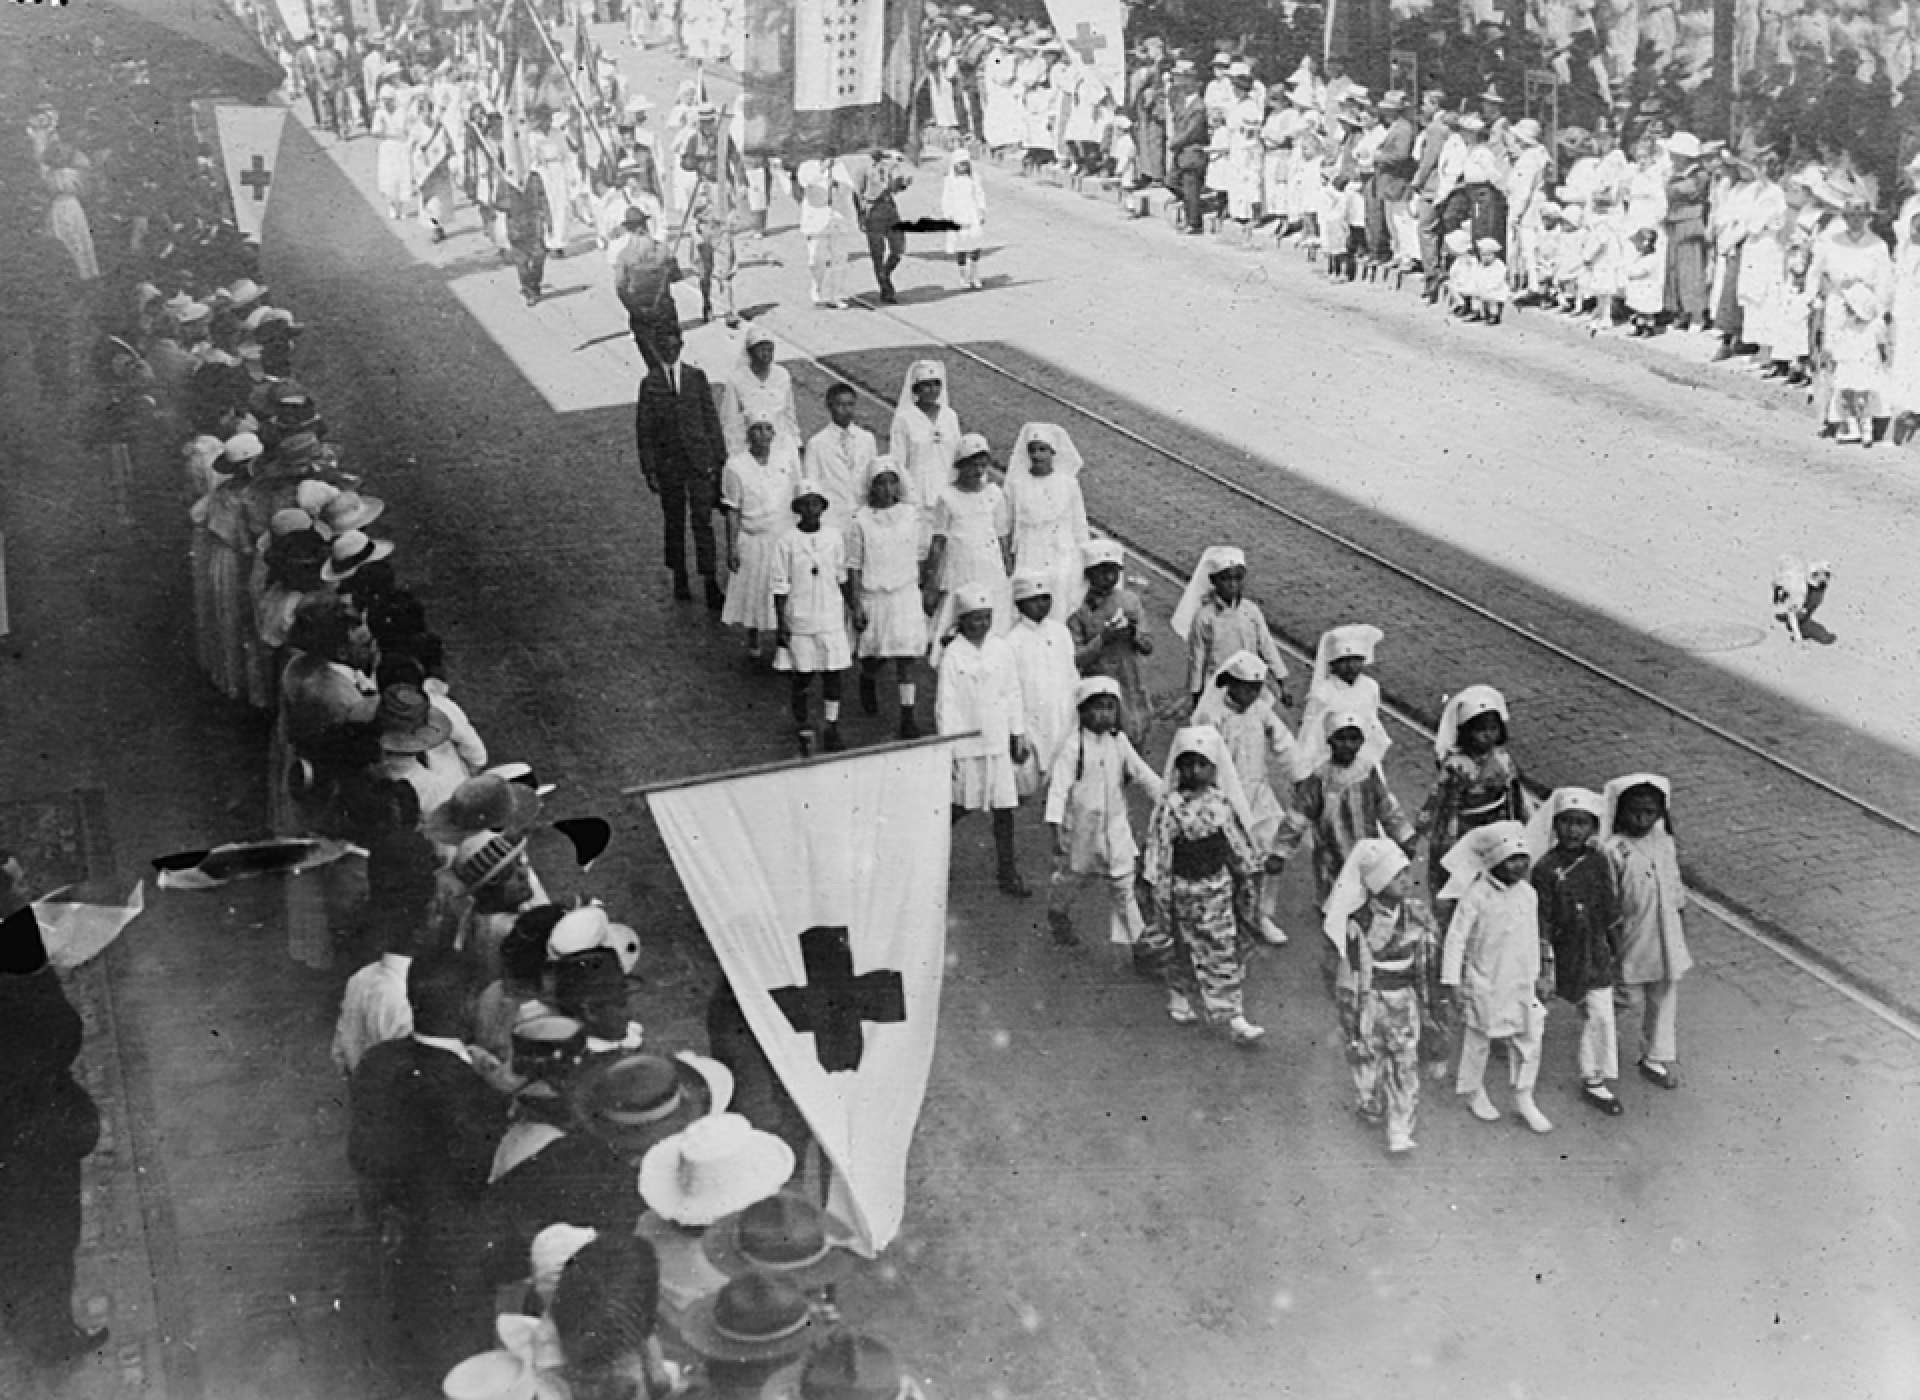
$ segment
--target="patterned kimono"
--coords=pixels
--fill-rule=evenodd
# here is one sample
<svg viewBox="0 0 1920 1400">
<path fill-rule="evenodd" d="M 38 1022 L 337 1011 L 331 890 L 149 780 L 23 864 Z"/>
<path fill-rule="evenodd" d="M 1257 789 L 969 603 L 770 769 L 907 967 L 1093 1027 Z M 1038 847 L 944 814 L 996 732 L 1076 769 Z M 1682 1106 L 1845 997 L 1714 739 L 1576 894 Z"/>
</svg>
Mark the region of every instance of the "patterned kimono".
<svg viewBox="0 0 1920 1400">
<path fill-rule="evenodd" d="M 1310 823 L 1314 838 L 1313 857 L 1317 905 L 1323 906 L 1354 846 L 1364 838 L 1383 836 L 1409 848 L 1416 832 L 1376 764 L 1362 756 L 1343 769 L 1326 760 L 1294 787 L 1295 804 L 1302 817 Z"/>
<path fill-rule="evenodd" d="M 1250 838 L 1226 795 L 1214 786 L 1199 789 L 1169 788 L 1154 810 L 1147 830 L 1143 875 L 1153 888 L 1156 920 L 1139 947 L 1172 989 L 1194 1000 L 1209 1022 L 1223 1024 L 1243 1014 L 1244 955 L 1241 950 L 1241 929 L 1255 923 L 1255 877 L 1261 869 Z"/>
<path fill-rule="evenodd" d="M 1503 745 L 1478 758 L 1456 750 L 1442 762 L 1438 781 L 1422 812 L 1430 840 L 1428 889 L 1436 892 L 1444 888 L 1449 878 L 1440 860 L 1466 832 L 1496 821 L 1509 820 L 1525 821 L 1528 814 L 1520 768 Z"/>
<path fill-rule="evenodd" d="M 1423 1016 L 1423 992 L 1434 957 L 1436 936 L 1430 912 L 1424 904 L 1408 898 L 1390 905 L 1375 897 L 1359 915 L 1349 921 L 1346 953 L 1341 966 L 1336 999 L 1356 1091 L 1358 1110 L 1369 1119 L 1385 1115 L 1390 1141 L 1411 1138 L 1418 1101 L 1420 1040 Z"/>
</svg>

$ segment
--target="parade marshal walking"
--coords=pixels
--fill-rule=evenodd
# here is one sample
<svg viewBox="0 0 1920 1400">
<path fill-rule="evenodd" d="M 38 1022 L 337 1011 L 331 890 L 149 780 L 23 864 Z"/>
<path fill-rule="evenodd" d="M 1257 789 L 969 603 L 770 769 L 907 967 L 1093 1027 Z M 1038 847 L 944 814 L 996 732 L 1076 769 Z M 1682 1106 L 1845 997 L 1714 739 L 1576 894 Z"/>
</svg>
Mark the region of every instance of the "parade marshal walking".
<svg viewBox="0 0 1920 1400">
<path fill-rule="evenodd" d="M 674 596 L 682 601 L 692 598 L 686 567 L 685 542 L 689 527 L 693 535 L 696 567 L 704 579 L 706 606 L 716 611 L 724 605 L 724 594 L 716 577 L 716 548 L 711 519 L 718 481 L 726 456 L 723 434 L 709 381 L 702 369 L 681 363 L 682 337 L 678 326 L 662 324 L 650 336 L 657 354 L 641 384 L 636 405 L 636 437 L 641 470 L 649 490 L 658 495 L 664 516 L 664 560 L 674 576 Z"/>
</svg>

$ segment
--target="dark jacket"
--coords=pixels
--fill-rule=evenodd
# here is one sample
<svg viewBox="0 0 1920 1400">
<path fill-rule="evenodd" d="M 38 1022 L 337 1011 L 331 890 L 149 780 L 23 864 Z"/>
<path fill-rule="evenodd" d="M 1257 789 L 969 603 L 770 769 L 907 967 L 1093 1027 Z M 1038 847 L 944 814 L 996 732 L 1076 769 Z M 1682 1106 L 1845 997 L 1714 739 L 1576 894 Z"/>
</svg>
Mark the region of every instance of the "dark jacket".
<svg viewBox="0 0 1920 1400">
<path fill-rule="evenodd" d="M 1179 98 L 1170 126 L 1169 150 L 1175 157 L 1178 168 L 1205 169 L 1207 148 L 1210 136 L 1205 105 L 1199 92 L 1190 89 Z M 1187 151 L 1195 151 L 1195 155 L 1187 155 Z"/>
<path fill-rule="evenodd" d="M 717 480 L 727 455 L 714 397 L 706 374 L 683 360 L 679 365 L 679 393 L 675 395 L 663 370 L 651 368 L 640 384 L 636 408 L 636 440 L 642 471 L 647 478 L 708 477 Z"/>
<path fill-rule="evenodd" d="M 404 1038 L 372 1047 L 352 1075 L 348 1153 L 353 1170 L 410 1215 L 442 1215 L 450 1222 L 475 1209 L 486 1189 L 494 1153 L 506 1125 L 507 1099 L 483 1080 L 477 1071 L 451 1052 Z"/>
<path fill-rule="evenodd" d="M 1393 121 L 1375 153 L 1374 159 L 1376 191 L 1383 200 L 1393 201 L 1406 198 L 1415 168 L 1415 162 L 1412 155 L 1416 134 L 1413 122 L 1403 115 Z"/>
</svg>

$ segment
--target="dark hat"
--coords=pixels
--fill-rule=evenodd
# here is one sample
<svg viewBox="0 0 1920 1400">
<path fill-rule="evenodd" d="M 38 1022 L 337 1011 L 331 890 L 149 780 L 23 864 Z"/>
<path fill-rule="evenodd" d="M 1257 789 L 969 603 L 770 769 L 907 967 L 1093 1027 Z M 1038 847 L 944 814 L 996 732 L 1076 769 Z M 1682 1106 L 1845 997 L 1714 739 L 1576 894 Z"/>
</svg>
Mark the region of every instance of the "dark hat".
<svg viewBox="0 0 1920 1400">
<path fill-rule="evenodd" d="M 851 1236 L 846 1227 L 812 1202 L 798 1195 L 783 1192 L 716 1223 L 703 1238 L 703 1246 L 714 1265 L 731 1277 L 755 1271 L 790 1281 L 801 1288 L 818 1288 L 841 1280 L 853 1267 L 853 1256 L 840 1246 Z"/>
<path fill-rule="evenodd" d="M 812 1339 L 813 1310 L 805 1293 L 788 1280 L 750 1272 L 730 1281 L 714 1293 L 695 1301 L 674 1323 L 675 1330 L 688 1347 L 707 1358 L 725 1361 L 777 1361 L 800 1355 Z"/>
<path fill-rule="evenodd" d="M 913 1394 L 910 1375 L 889 1346 L 875 1337 L 848 1331 L 833 1335 L 802 1361 L 775 1374 L 762 1390 L 763 1400 L 896 1400 L 904 1394 Z"/>
<path fill-rule="evenodd" d="M 552 1095 L 551 1082 L 564 1079 L 579 1063 L 586 1051 L 586 1029 L 580 1021 L 560 1015 L 537 1015 L 518 1022 L 511 1029 L 512 1066 L 516 1075 L 540 1082 Z"/>
<path fill-rule="evenodd" d="M 629 206 L 625 211 L 622 217 L 622 227 L 630 229 L 645 228 L 649 222 L 646 215 L 640 208 Z"/>
<path fill-rule="evenodd" d="M 525 831 L 539 818 L 543 805 L 540 794 L 532 787 L 512 781 L 497 771 L 487 771 L 464 781 L 445 802 L 426 815 L 422 828 L 430 838 L 444 845 L 457 845 L 468 836 L 483 831 L 517 833 Z"/>
<path fill-rule="evenodd" d="M 590 1067 L 573 1085 L 571 1097 L 575 1119 L 581 1129 L 600 1139 L 626 1158 L 637 1160 L 655 1145 L 687 1127 L 713 1108 L 713 1092 L 705 1076 L 685 1061 L 641 1052 Z"/>
<path fill-rule="evenodd" d="M 447 741 L 452 733 L 452 724 L 445 714 L 434 706 L 424 691 L 414 685 L 396 684 L 382 691 L 376 718 L 380 729 L 382 749 L 395 753 L 423 753 Z"/>
<path fill-rule="evenodd" d="M 626 987 L 618 956 L 612 948 L 597 947 L 563 957 L 554 964 L 554 999 L 564 1013 L 575 1015 L 587 1007 L 617 998 L 625 999 Z"/>
<path fill-rule="evenodd" d="M 48 955 L 36 912 L 31 904 L 25 904 L 0 920 L 0 975 L 21 976 L 39 972 L 48 965 Z"/>
</svg>

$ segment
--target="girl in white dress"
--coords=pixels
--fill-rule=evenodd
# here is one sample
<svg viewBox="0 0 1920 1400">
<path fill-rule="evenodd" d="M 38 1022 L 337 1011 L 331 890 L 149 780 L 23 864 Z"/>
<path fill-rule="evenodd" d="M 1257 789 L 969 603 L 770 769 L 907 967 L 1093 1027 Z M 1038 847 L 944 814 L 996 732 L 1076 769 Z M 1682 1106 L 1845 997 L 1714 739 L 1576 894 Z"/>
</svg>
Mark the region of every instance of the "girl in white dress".
<svg viewBox="0 0 1920 1400">
<path fill-rule="evenodd" d="M 984 587 L 969 584 L 955 592 L 953 603 L 957 634 L 940 654 L 935 716 L 940 734 L 972 735 L 953 743 L 952 803 L 956 820 L 971 810 L 991 810 L 1000 890 L 1022 899 L 1032 893 L 1017 869 L 1012 818 L 1019 802 L 1014 772 L 1029 754 L 1015 657 L 1004 639 L 992 634 L 994 606 Z"/>
<path fill-rule="evenodd" d="M 878 713 L 878 677 L 885 662 L 892 661 L 896 669 L 899 716 L 898 734 L 903 740 L 920 737 L 915 715 L 916 691 L 913 665 L 928 649 L 929 640 L 919 576 L 928 547 L 917 509 L 901 499 L 900 475 L 891 458 L 879 457 L 874 461 L 867 492 L 867 505 L 854 516 L 847 534 L 847 562 L 851 590 L 856 600 L 852 621 L 858 635 L 855 650 L 861 662 L 860 699 L 864 714 Z"/>
<path fill-rule="evenodd" d="M 802 479 L 792 490 L 791 509 L 799 518 L 796 526 L 783 534 L 772 551 L 771 587 L 777 617 L 778 641 L 775 669 L 790 672 L 792 713 L 803 758 L 811 753 L 810 696 L 812 675 L 821 675 L 824 725 L 821 744 L 826 752 L 838 752 L 844 747 L 838 728 L 844 672 L 852 662 L 848 640 L 849 608 L 853 596 L 842 533 L 823 523 L 829 500 L 816 482 Z"/>
<path fill-rule="evenodd" d="M 395 83 L 388 81 L 381 84 L 379 105 L 373 114 L 372 133 L 376 141 L 376 168 L 378 189 L 388 206 L 390 219 L 400 219 L 412 201 L 413 186 L 408 115 L 402 105 L 400 90 Z"/>
<path fill-rule="evenodd" d="M 793 522 L 792 503 L 797 464 L 790 450 L 783 452 L 777 448 L 775 428 L 769 416 L 755 415 L 747 429 L 747 449 L 729 457 L 723 469 L 720 500 L 725 526 L 729 579 L 721 622 L 747 629 L 748 659 L 758 661 L 763 654 L 761 632 L 775 630 L 777 619 L 773 598 L 774 548 Z"/>
<path fill-rule="evenodd" d="M 1003 489 L 986 479 L 989 457 L 980 438 L 981 451 L 965 452 L 972 442 L 963 443 L 955 482 L 940 493 L 932 514 L 928 570 L 937 589 L 951 594 L 971 584 L 984 588 L 993 612 L 992 632 L 1003 636 L 1012 624 L 1012 602 L 1007 560 L 1011 516 Z"/>
<path fill-rule="evenodd" d="M 723 434 L 730 456 L 747 451 L 747 425 L 751 418 L 761 417 L 773 425 L 776 433 L 775 446 L 798 454 L 802 442 L 789 370 L 775 362 L 776 345 L 773 335 L 756 325 L 746 332 L 741 361 L 721 386 L 719 410 Z"/>
<path fill-rule="evenodd" d="M 905 498 L 929 518 L 939 496 L 952 479 L 954 461 L 961 433 L 958 418 L 949 401 L 944 366 L 934 359 L 915 361 L 908 369 L 889 434 L 887 453 L 900 469 Z"/>
<path fill-rule="evenodd" d="M 1024 424 L 1009 456 L 1005 488 L 1011 513 L 1014 569 L 1020 573 L 1034 572 L 1048 575 L 1056 616 L 1067 617 L 1078 607 L 1084 588 L 1080 549 L 1091 538 L 1082 493 L 1077 479 L 1084 462 L 1065 429 L 1050 423 Z"/>
<path fill-rule="evenodd" d="M 964 285 L 971 289 L 980 288 L 979 263 L 987 206 L 984 185 L 973 168 L 970 154 L 965 147 L 956 147 L 949 155 L 949 170 L 943 185 L 941 201 L 942 217 L 959 225 L 957 229 L 948 233 L 946 243 L 947 252 L 956 258 Z"/>
</svg>

